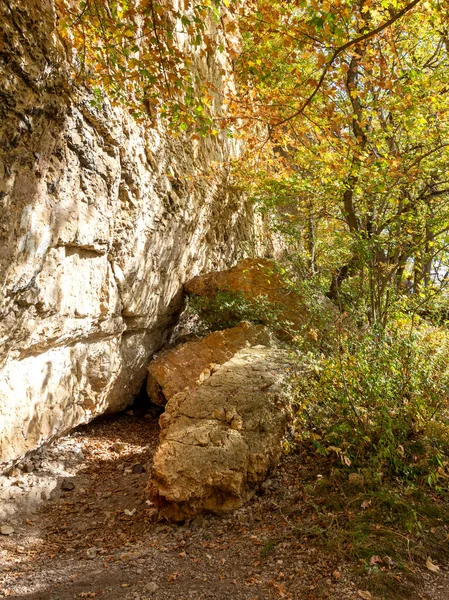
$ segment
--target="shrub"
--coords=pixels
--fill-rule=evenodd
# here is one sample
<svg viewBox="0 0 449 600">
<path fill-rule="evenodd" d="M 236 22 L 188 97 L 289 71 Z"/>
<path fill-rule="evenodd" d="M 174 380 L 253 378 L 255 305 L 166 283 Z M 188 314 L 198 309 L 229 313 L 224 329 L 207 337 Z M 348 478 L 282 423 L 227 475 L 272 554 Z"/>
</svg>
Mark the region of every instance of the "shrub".
<svg viewBox="0 0 449 600">
<path fill-rule="evenodd" d="M 253 300 L 246 298 L 242 292 L 219 291 L 211 298 L 206 297 L 192 296 L 188 298 L 188 308 L 201 319 L 204 329 L 211 331 L 220 330 L 236 326 L 243 321 L 248 321 L 257 324 L 263 323 L 273 330 L 277 329 L 282 319 L 282 308 L 276 306 L 268 301 L 266 297 L 262 296 L 257 296 L 257 303 Z"/>
<path fill-rule="evenodd" d="M 335 452 L 343 464 L 354 469 L 368 469 L 379 476 L 398 475 L 411 479 L 421 477 L 438 489 L 446 488 L 448 479 L 449 423 L 449 335 L 443 328 L 423 327 L 411 329 L 397 321 L 395 326 L 382 334 L 371 330 L 357 338 L 341 339 L 338 352 L 326 357 L 308 357 L 312 375 L 307 381 L 297 379 L 296 392 L 297 416 L 295 426 L 296 441 L 310 441 L 324 456 Z"/>
</svg>

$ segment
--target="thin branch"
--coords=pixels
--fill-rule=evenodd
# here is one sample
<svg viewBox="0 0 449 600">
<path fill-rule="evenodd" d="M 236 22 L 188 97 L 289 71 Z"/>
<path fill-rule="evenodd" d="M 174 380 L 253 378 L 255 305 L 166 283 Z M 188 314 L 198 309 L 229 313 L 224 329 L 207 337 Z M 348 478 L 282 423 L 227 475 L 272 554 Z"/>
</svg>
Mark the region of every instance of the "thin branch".
<svg viewBox="0 0 449 600">
<path fill-rule="evenodd" d="M 279 126 L 296 117 L 302 114 L 309 104 L 312 102 L 322 85 L 330 68 L 338 57 L 349 48 L 358 44 L 378 34 L 398 20 L 417 5 L 422 0 L 414 0 L 406 6 L 389 20 L 372 30 L 347 42 L 335 50 L 332 56 L 325 66 L 318 82 L 314 90 L 297 111 L 291 115 L 276 123 L 272 126 Z"/>
</svg>

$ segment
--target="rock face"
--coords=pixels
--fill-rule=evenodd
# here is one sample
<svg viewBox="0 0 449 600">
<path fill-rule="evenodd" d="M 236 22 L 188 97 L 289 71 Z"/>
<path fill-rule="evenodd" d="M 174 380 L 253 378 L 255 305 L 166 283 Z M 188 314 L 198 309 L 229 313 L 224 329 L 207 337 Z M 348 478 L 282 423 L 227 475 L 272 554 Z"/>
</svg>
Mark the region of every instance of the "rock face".
<svg viewBox="0 0 449 600">
<path fill-rule="evenodd" d="M 270 310 L 258 312 L 258 317 L 264 322 L 273 326 L 277 334 L 286 339 L 290 339 L 296 335 L 306 336 L 309 344 L 319 343 L 318 335 L 334 334 L 335 323 L 340 317 L 339 310 L 324 296 L 315 295 L 313 302 L 307 301 L 298 293 L 292 290 L 287 286 L 273 261 L 269 259 L 257 258 L 248 258 L 241 261 L 235 266 L 226 270 L 212 272 L 197 276 L 185 284 L 186 293 L 212 299 L 219 292 L 225 292 L 240 293 L 257 308 L 262 300 Z M 276 323 L 269 323 L 273 315 Z"/>
<path fill-rule="evenodd" d="M 176 394 L 168 401 L 165 412 L 161 417 L 161 443 L 154 460 L 154 469 L 150 490 L 162 513 L 169 519 L 180 521 L 200 512 L 222 513 L 236 509 L 249 499 L 257 486 L 280 458 L 281 442 L 285 430 L 288 399 L 285 380 L 288 373 L 286 352 L 279 349 L 258 346 L 240 350 L 196 389 Z"/>
<path fill-rule="evenodd" d="M 168 139 L 160 125 L 152 129 L 142 129 L 122 111 L 104 103 L 101 109 L 93 108 L 89 95 L 68 85 L 63 49 L 55 29 L 56 16 L 52 0 L 12 0 L 0 4 L 1 55 L 0 134 L 0 470 L 46 441 L 103 412 L 123 409 L 142 384 L 150 356 L 160 348 L 181 306 L 182 283 L 205 269 L 219 268 L 234 261 L 242 242 L 251 240 L 257 228 L 252 209 L 226 190 L 226 176 L 222 173 L 206 180 L 199 177 L 194 166 L 226 161 L 238 149 L 220 136 L 191 143 L 180 138 Z M 205 64 L 220 90 L 228 67 L 225 55 Z"/>
<path fill-rule="evenodd" d="M 270 345 L 271 337 L 267 329 L 261 325 L 254 325 L 244 322 L 233 328 L 214 332 L 201 339 L 185 343 L 162 354 L 152 361 L 148 367 L 147 390 L 149 396 L 154 403 L 164 406 L 171 397 L 187 388 L 192 389 L 196 388 L 216 370 L 221 365 L 231 359 L 234 354 L 246 346 L 263 345 Z"/>
</svg>

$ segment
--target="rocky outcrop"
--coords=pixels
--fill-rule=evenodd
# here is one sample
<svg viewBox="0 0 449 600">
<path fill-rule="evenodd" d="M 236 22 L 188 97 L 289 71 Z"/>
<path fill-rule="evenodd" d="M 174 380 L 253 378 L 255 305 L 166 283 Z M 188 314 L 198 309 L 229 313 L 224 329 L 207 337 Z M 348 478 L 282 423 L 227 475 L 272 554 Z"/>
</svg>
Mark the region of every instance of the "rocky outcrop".
<svg viewBox="0 0 449 600">
<path fill-rule="evenodd" d="M 229 292 L 242 295 L 254 308 L 257 318 L 274 329 L 280 337 L 290 340 L 296 336 L 303 336 L 310 345 L 320 344 L 324 340 L 329 344 L 329 338 L 335 337 L 335 326 L 341 317 L 337 308 L 323 295 L 315 293 L 313 298 L 306 298 L 297 290 L 287 284 L 279 268 L 273 260 L 260 258 L 248 258 L 240 261 L 236 266 L 226 270 L 216 271 L 197 276 L 185 284 L 185 290 L 189 294 L 211 299 L 219 292 Z M 226 315 L 227 320 L 234 315 Z"/>
<path fill-rule="evenodd" d="M 164 406 L 170 398 L 179 392 L 196 388 L 216 370 L 221 365 L 231 359 L 234 354 L 243 348 L 256 345 L 269 345 L 271 340 L 270 332 L 263 325 L 253 325 L 243 322 L 237 326 L 226 330 L 213 332 L 201 339 L 185 343 L 158 356 L 148 367 L 147 392 L 153 403 Z"/>
<path fill-rule="evenodd" d="M 226 174 L 219 170 L 214 177 L 202 178 L 195 166 L 222 163 L 239 151 L 234 142 L 218 135 L 188 143 L 180 137 L 169 139 L 160 124 L 146 129 L 136 124 L 124 111 L 104 103 L 95 109 L 88 94 L 69 85 L 62 46 L 55 28 L 56 16 L 52 0 L 11 0 L 0 4 L 0 54 L 0 470 L 30 450 L 105 411 L 117 411 L 126 406 L 142 384 L 150 357 L 161 347 L 181 307 L 182 282 L 205 270 L 233 264 L 242 242 L 252 240 L 257 227 L 252 209 L 226 190 Z M 219 91 L 230 71 L 225 54 L 203 64 Z"/>
<path fill-rule="evenodd" d="M 279 349 L 257 346 L 241 350 L 219 368 L 196 389 L 176 394 L 168 401 L 165 413 L 160 417 L 161 431 L 161 443 L 155 456 L 150 491 L 161 512 L 169 519 L 180 521 L 200 512 L 222 513 L 236 509 L 250 498 L 258 485 L 279 460 L 288 411 L 288 397 L 286 379 L 288 372 L 288 362 L 286 352 Z"/>
</svg>

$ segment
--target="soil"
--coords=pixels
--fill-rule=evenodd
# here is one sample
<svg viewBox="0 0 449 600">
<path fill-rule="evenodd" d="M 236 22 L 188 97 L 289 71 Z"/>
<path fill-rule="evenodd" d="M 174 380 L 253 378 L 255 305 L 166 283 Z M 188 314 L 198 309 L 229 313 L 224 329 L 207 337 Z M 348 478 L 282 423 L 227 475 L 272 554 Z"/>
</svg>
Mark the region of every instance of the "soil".
<svg viewBox="0 0 449 600">
<path fill-rule="evenodd" d="M 122 414 L 117 417 L 100 419 L 74 432 L 37 454 L 0 481 L 0 510 L 0 526 L 7 526 L 8 535 L 0 535 L 0 597 L 40 600 L 65 600 L 79 598 L 142 600 L 268 600 L 282 598 L 289 600 L 356 600 L 373 598 L 355 573 L 353 565 L 298 535 L 296 525 L 304 519 L 298 492 L 305 461 L 298 455 L 285 456 L 275 472 L 246 506 L 230 515 L 197 517 L 183 526 L 161 522 L 146 493 L 153 454 L 157 446 L 159 430 L 155 419 L 133 414 Z M 447 570 L 441 567 L 438 573 L 423 572 L 421 589 L 410 594 L 410 599 L 449 600 L 449 578 Z"/>
</svg>

